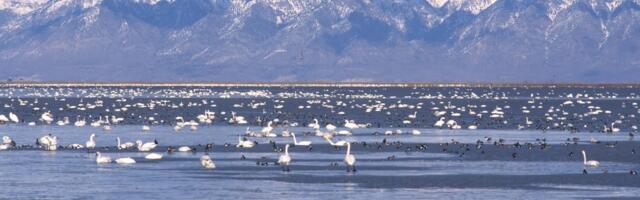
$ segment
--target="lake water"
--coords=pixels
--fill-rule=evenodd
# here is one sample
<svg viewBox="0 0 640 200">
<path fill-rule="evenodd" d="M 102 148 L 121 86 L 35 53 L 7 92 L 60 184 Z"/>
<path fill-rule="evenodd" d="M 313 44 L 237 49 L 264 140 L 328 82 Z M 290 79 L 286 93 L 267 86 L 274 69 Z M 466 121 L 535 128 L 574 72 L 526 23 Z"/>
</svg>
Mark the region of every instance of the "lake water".
<svg viewBox="0 0 640 200">
<path fill-rule="evenodd" d="M 20 120 L 16 123 L 8 121 L 0 126 L 0 136 L 9 136 L 19 146 L 0 152 L 0 199 L 117 199 L 124 198 L 191 199 L 234 198 L 323 199 L 383 199 L 451 199 L 504 198 L 537 199 L 544 195 L 558 199 L 611 198 L 620 197 L 637 198 L 640 194 L 640 177 L 629 174 L 638 168 L 640 145 L 634 138 L 639 99 L 634 88 L 343 88 L 176 87 L 5 87 L 0 90 L 0 114 L 16 113 Z M 61 148 L 57 151 L 44 151 L 35 145 L 36 139 L 48 134 L 57 136 L 62 147 L 75 143 L 84 145 L 92 132 L 96 134 L 97 150 L 112 158 L 131 157 L 138 162 L 130 165 L 108 164 L 95 164 L 95 150 Z M 352 142 L 358 172 L 347 172 L 343 162 L 345 147 L 333 148 L 309 126 L 314 118 L 320 121 L 321 131 L 330 132 L 324 125 L 333 124 L 340 130 L 350 130 L 351 135 L 335 135 L 332 139 Z M 298 140 L 312 141 L 312 148 L 297 146 L 290 149 L 292 160 L 291 172 L 284 172 L 275 163 L 284 144 L 293 144 L 292 138 L 279 136 L 283 130 L 295 131 Z M 145 160 L 146 152 L 116 149 L 116 136 L 127 142 L 138 140 L 146 142 L 157 140 L 160 146 L 153 150 L 164 155 L 160 161 Z M 201 168 L 199 158 L 203 155 L 206 143 L 214 146 L 209 152 L 218 168 L 211 170 Z M 245 135 L 247 131 L 260 132 L 270 120 L 274 125 L 272 131 L 279 137 L 268 137 Z M 239 134 L 259 144 L 250 149 L 235 148 Z M 583 167 L 580 150 L 587 150 L 590 160 L 600 160 L 600 167 Z M 199 122 L 196 131 L 187 126 L 178 131 L 174 129 L 180 122 L 176 117 Z M 168 147 L 190 146 L 196 148 L 196 153 L 166 152 Z M 212 123 L 200 122 L 196 117 L 206 111 L 214 112 Z M 352 130 L 343 127 L 345 118 L 363 126 Z M 232 123 L 232 112 L 247 119 L 247 124 Z M 41 119 L 44 112 L 51 113 L 53 120 L 50 124 Z M 455 124 L 435 125 L 442 117 L 444 121 L 454 120 Z M 88 123 L 81 127 L 73 126 L 80 119 Z M 149 125 L 151 130 L 142 132 L 142 125 Z M 69 124 L 56 125 L 58 121 L 64 121 L 67 117 Z M 100 122 L 98 127 L 91 127 L 91 122 Z M 489 115 L 504 112 L 496 118 Z M 442 115 L 436 115 L 437 111 L 447 111 Z M 469 129 L 469 125 L 476 125 L 477 129 Z"/>
</svg>

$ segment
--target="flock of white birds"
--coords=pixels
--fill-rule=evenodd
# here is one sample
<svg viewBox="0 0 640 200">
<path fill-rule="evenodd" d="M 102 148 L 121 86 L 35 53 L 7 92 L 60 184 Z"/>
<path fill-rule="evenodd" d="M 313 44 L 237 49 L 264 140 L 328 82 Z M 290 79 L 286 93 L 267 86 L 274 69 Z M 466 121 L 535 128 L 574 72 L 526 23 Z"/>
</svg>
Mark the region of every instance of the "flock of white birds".
<svg viewBox="0 0 640 200">
<path fill-rule="evenodd" d="M 310 146 L 313 142 L 297 138 L 288 128 L 305 126 L 332 146 L 346 146 L 344 161 L 350 171 L 355 171 L 355 157 L 351 152 L 351 142 L 343 140 L 334 141 L 335 136 L 351 136 L 354 129 L 368 128 L 380 123 L 375 121 L 360 123 L 353 119 L 346 118 L 350 111 L 370 115 L 395 116 L 404 113 L 384 131 L 384 135 L 406 134 L 413 135 L 423 134 L 418 128 L 477 129 L 503 124 L 517 124 L 517 129 L 536 129 L 547 130 L 556 129 L 573 131 L 580 130 L 596 130 L 607 133 L 620 132 L 623 123 L 630 133 L 638 130 L 636 113 L 640 113 L 638 102 L 640 95 L 632 92 L 623 96 L 609 92 L 598 93 L 582 92 L 556 94 L 552 88 L 548 94 L 532 93 L 528 95 L 519 93 L 515 88 L 508 92 L 486 91 L 480 95 L 474 90 L 462 88 L 451 88 L 449 92 L 409 89 L 410 93 L 404 96 L 385 94 L 382 89 L 349 89 L 339 92 L 326 89 L 308 90 L 285 90 L 276 92 L 268 89 L 248 89 L 244 90 L 193 88 L 140 88 L 136 87 L 108 88 L 22 87 L 22 88 L 0 88 L 0 98 L 7 98 L 4 104 L 5 110 L 13 110 L 17 107 L 28 107 L 33 113 L 40 113 L 38 119 L 31 121 L 22 120 L 13 111 L 0 115 L 0 123 L 26 124 L 30 126 L 54 124 L 62 126 L 72 125 L 80 128 L 88 125 L 108 131 L 115 125 L 134 119 L 144 121 L 140 131 L 151 131 L 153 126 L 161 128 L 165 124 L 170 124 L 174 131 L 179 132 L 186 128 L 196 131 L 200 125 L 213 125 L 216 121 L 232 125 L 258 125 L 267 123 L 260 131 L 252 131 L 249 127 L 243 135 L 238 134 L 237 148 L 254 148 L 257 143 L 247 138 L 254 137 L 291 137 L 294 146 Z M 324 112 L 339 120 L 321 123 L 317 118 L 310 122 L 261 118 L 260 114 L 273 113 L 287 115 L 284 111 L 287 99 L 305 99 L 304 103 L 297 105 L 293 110 L 311 112 Z M 158 108 L 178 110 L 188 108 L 202 109 L 200 114 L 193 116 L 174 116 L 174 120 L 156 119 Z M 136 149 L 142 152 L 151 152 L 158 146 L 158 141 L 144 142 L 140 140 L 133 142 L 121 142 L 119 137 L 116 145 L 118 149 Z M 37 139 L 37 147 L 47 151 L 54 151 L 61 147 L 56 136 L 49 134 Z M 125 157 L 114 159 L 97 151 L 96 162 L 100 164 L 110 163 L 127 164 L 137 163 L 133 158 Z M 96 134 L 91 134 L 85 144 L 68 144 L 65 148 L 82 149 L 97 149 Z M 57 116 L 53 113 L 72 110 L 81 113 L 85 111 L 100 111 L 100 116 Z M 251 99 L 233 104 L 232 108 L 219 108 L 215 100 L 228 98 Z M 287 172 L 291 159 L 288 143 L 278 161 Z M 216 167 L 210 154 L 206 153 L 200 158 L 202 167 L 212 169 Z M 620 105 L 619 112 L 595 104 L 608 99 Z M 438 119 L 430 122 L 428 127 L 415 127 L 408 131 L 396 127 L 423 123 L 428 119 Z M 5 135 L 0 150 L 15 148 L 17 144 Z M 127 112 L 134 109 L 144 109 L 153 114 L 133 116 Z M 256 110 L 257 116 L 247 117 L 238 114 L 241 109 Z M 42 98 L 52 98 L 62 106 L 55 107 L 47 102 L 40 102 Z M 152 160 L 162 159 L 162 154 L 150 153 L 144 158 Z M 597 166 L 598 161 L 586 161 L 586 152 L 583 152 L 584 165 Z M 523 102 L 519 108 L 507 104 L 507 100 Z M 176 151 L 189 152 L 194 150 L 187 146 L 181 146 Z M 80 99 L 75 105 L 66 102 L 71 98 Z M 104 103 L 107 98 L 116 100 L 110 105 Z M 484 103 L 489 101 L 502 103 L 508 105 Z M 283 131 L 275 133 L 276 127 Z M 466 99 L 479 101 L 457 101 Z M 516 111 L 520 113 L 507 113 Z"/>
</svg>

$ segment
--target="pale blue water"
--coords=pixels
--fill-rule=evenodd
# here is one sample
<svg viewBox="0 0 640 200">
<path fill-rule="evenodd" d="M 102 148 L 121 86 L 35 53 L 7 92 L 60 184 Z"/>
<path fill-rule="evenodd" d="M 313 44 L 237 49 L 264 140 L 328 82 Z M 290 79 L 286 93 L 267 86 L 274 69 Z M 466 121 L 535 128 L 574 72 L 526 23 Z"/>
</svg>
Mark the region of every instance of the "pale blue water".
<svg viewBox="0 0 640 200">
<path fill-rule="evenodd" d="M 357 183 L 307 183 L 303 180 L 294 182 L 270 180 L 275 178 L 299 175 L 314 177 L 339 177 L 350 176 L 367 177 L 374 182 L 378 176 L 471 175 L 548 175 L 579 174 L 582 167 L 580 162 L 537 161 L 533 162 L 487 161 L 469 161 L 458 159 L 455 155 L 447 153 L 356 152 L 360 168 L 374 167 L 370 169 L 362 169 L 355 174 L 346 173 L 342 167 L 336 168 L 328 166 L 332 162 L 341 163 L 343 151 L 319 151 L 313 152 L 295 151 L 290 154 L 294 160 L 293 170 L 287 173 L 281 172 L 279 166 L 257 167 L 253 161 L 238 159 L 242 154 L 250 158 L 269 157 L 275 159 L 280 154 L 273 152 L 211 152 L 218 168 L 214 171 L 200 168 L 198 159 L 202 154 L 181 153 L 165 154 L 165 159 L 160 161 L 143 161 L 146 153 L 130 152 L 110 152 L 106 154 L 114 158 L 130 156 L 141 162 L 132 165 L 98 164 L 94 163 L 95 155 L 84 150 L 48 152 L 35 150 L 0 151 L 0 197 L 11 198 L 66 199 L 70 198 L 111 199 L 127 198 L 194 199 L 225 198 L 264 198 L 305 199 L 350 198 L 364 199 L 369 198 L 413 198 L 417 197 L 440 198 L 498 198 L 517 197 L 525 199 L 533 199 L 543 194 L 561 198 L 636 196 L 640 195 L 638 188 L 589 185 L 555 184 L 532 185 L 528 188 L 470 188 L 466 189 L 454 187 L 420 188 L 378 188 L 362 187 Z M 196 131 L 182 131 L 177 133 L 169 126 L 154 126 L 151 131 L 142 133 L 139 126 L 114 126 L 111 131 L 87 127 L 2 125 L 0 129 L 0 135 L 9 135 L 19 144 L 32 143 L 38 136 L 49 133 L 59 136 L 62 145 L 73 143 L 84 143 L 91 132 L 97 133 L 98 146 L 115 146 L 115 136 L 127 141 L 139 139 L 146 141 L 157 139 L 161 145 L 192 145 L 208 142 L 219 144 L 236 142 L 236 133 L 245 131 L 243 127 L 225 126 L 202 126 Z M 543 133 L 531 131 L 461 131 L 424 129 L 421 136 L 404 135 L 386 137 L 401 141 L 417 141 L 435 143 L 452 139 L 473 142 L 486 136 L 501 137 L 509 141 L 531 141 Z M 359 129 L 354 136 L 344 138 L 348 140 L 373 142 L 385 136 L 368 136 L 375 130 Z M 624 173 L 636 164 L 609 162 L 607 166 L 609 173 Z M 570 133 L 548 133 L 546 135 L 550 143 L 561 143 Z M 601 141 L 616 140 L 623 136 L 595 134 Z M 326 143 L 314 136 L 302 137 L 320 145 Z M 396 161 L 379 161 L 392 154 L 398 156 Z M 275 140 L 284 143 L 291 138 L 275 138 Z M 257 138 L 261 143 L 268 138 Z"/>
</svg>

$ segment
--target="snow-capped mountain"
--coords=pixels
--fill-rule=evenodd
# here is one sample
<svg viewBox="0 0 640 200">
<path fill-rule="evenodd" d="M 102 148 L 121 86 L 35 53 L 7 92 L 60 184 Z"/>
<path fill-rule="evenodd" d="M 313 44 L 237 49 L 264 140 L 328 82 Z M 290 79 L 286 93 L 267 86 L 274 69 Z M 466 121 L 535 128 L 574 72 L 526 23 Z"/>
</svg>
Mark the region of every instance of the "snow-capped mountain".
<svg viewBox="0 0 640 200">
<path fill-rule="evenodd" d="M 150 0 L 0 0 L 0 79 L 99 81 L 425 81 L 593 82 L 636 82 L 640 74 L 640 0 Z"/>
</svg>

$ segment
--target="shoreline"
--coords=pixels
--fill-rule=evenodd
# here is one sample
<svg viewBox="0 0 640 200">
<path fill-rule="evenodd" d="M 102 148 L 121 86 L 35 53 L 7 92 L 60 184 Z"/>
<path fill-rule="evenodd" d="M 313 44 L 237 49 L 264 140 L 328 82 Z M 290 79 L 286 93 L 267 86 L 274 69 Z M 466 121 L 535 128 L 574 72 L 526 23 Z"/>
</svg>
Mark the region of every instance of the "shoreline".
<svg viewBox="0 0 640 200">
<path fill-rule="evenodd" d="M 489 82 L 426 82 L 325 82 L 321 81 L 315 82 L 151 82 L 130 82 L 126 81 L 120 82 L 116 81 L 112 82 L 98 82 L 50 81 L 0 81 L 0 88 L 21 87 L 348 87 L 361 88 L 396 87 L 396 88 L 415 87 L 452 88 L 462 87 L 463 88 L 478 88 L 489 87 L 504 88 L 513 87 L 536 88 L 640 88 L 640 83 L 526 83 L 504 82 L 489 83 Z"/>
</svg>

